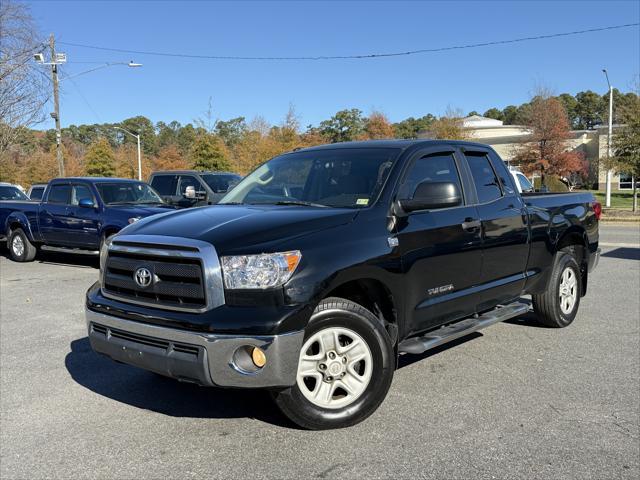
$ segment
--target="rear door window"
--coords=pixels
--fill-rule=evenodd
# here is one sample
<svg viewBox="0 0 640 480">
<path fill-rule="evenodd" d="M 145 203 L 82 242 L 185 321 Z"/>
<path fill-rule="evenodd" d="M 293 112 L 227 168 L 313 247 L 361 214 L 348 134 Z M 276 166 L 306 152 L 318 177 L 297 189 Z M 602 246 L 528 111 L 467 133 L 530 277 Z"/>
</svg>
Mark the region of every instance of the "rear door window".
<svg viewBox="0 0 640 480">
<path fill-rule="evenodd" d="M 52 186 L 51 187 L 48 196 L 48 203 L 57 204 L 69 204 L 71 195 L 71 186 L 68 184 L 57 184 Z"/>
<path fill-rule="evenodd" d="M 177 175 L 157 175 L 152 178 L 151 185 L 161 196 L 171 196 L 176 194 L 177 179 Z"/>
<path fill-rule="evenodd" d="M 487 203 L 493 201 L 502 197 L 502 190 L 499 181 L 486 153 L 465 152 L 465 156 L 471 171 L 477 194 L 479 203 Z"/>
</svg>

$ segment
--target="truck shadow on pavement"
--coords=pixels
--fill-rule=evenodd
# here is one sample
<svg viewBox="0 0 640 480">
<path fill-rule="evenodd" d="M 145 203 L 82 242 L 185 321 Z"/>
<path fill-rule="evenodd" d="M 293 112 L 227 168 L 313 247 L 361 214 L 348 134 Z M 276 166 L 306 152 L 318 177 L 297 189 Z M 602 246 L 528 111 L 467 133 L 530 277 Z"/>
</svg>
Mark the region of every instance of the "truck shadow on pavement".
<svg viewBox="0 0 640 480">
<path fill-rule="evenodd" d="M 602 257 L 614 258 L 619 259 L 636 260 L 640 260 L 640 248 L 620 247 L 602 254 Z"/>
<path fill-rule="evenodd" d="M 99 268 L 99 257 L 95 255 L 77 254 L 47 251 L 41 251 L 38 252 L 34 261 L 40 263 L 45 264 L 65 266 L 75 266 L 85 268 Z M 4 257 L 10 261 L 12 261 L 8 251 L 6 248 L 0 248 L 0 256 Z"/>
<path fill-rule="evenodd" d="M 202 387 L 193 384 L 183 383 L 130 366 L 117 363 L 93 351 L 90 346 L 89 339 L 85 337 L 71 342 L 70 346 L 71 350 L 65 358 L 65 365 L 73 380 L 84 387 L 102 396 L 139 408 L 174 417 L 205 418 L 250 418 L 286 428 L 298 428 L 283 417 L 270 399 L 267 390 L 239 390 Z"/>
</svg>

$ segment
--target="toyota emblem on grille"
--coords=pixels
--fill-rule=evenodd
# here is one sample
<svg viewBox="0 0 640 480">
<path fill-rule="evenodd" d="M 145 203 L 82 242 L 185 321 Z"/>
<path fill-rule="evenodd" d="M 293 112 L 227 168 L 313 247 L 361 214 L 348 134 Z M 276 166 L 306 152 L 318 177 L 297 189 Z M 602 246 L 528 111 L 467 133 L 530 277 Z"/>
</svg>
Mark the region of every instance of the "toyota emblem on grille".
<svg viewBox="0 0 640 480">
<path fill-rule="evenodd" d="M 152 275 L 149 269 L 144 267 L 139 267 L 134 273 L 134 279 L 136 283 L 139 287 L 144 288 L 148 287 L 152 282 Z"/>
</svg>

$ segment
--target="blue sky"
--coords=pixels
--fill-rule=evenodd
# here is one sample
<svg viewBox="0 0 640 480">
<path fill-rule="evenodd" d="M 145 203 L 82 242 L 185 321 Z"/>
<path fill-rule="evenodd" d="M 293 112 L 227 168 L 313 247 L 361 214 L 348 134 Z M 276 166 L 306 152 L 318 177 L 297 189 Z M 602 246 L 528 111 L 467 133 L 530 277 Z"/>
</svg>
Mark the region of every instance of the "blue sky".
<svg viewBox="0 0 640 480">
<path fill-rule="evenodd" d="M 133 60 L 144 64 L 143 68 L 111 67 L 62 82 L 61 116 L 63 125 L 119 121 L 131 116 L 145 115 L 155 122 L 177 120 L 185 124 L 203 115 L 212 96 L 215 117 L 223 119 L 261 115 L 274 124 L 281 121 L 292 102 L 304 126 L 316 123 L 345 108 L 359 107 L 366 113 L 374 109 L 383 111 L 393 121 L 428 113 L 441 114 L 450 106 L 465 112 L 522 103 L 528 99 L 535 86 L 543 84 L 557 93 L 574 93 L 589 89 L 604 93 L 607 88 L 601 69 L 607 67 L 613 85 L 627 92 L 640 69 L 640 29 L 632 28 L 514 44 L 382 59 L 279 62 L 183 59 L 111 52 L 61 45 L 57 49 L 67 54 L 69 62 L 63 71 L 70 76 L 95 66 L 86 62 L 113 62 Z M 638 22 L 640 18 L 640 1 L 436 2 L 177 2 L 97 2 L 43 1 L 29 3 L 42 34 L 55 33 L 58 41 L 124 49 L 210 55 L 267 56 L 336 55 L 413 50 L 508 39 Z"/>
</svg>

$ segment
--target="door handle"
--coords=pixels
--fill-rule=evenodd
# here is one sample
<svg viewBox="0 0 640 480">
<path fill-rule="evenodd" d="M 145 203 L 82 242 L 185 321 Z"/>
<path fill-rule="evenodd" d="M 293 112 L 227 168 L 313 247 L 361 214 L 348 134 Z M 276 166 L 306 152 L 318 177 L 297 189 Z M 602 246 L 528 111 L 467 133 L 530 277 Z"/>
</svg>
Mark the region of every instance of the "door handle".
<svg viewBox="0 0 640 480">
<path fill-rule="evenodd" d="M 477 229 L 481 227 L 481 223 L 480 220 L 471 218 L 470 217 L 465 219 L 465 220 L 461 225 L 463 229 L 467 231 L 471 231 Z"/>
</svg>

